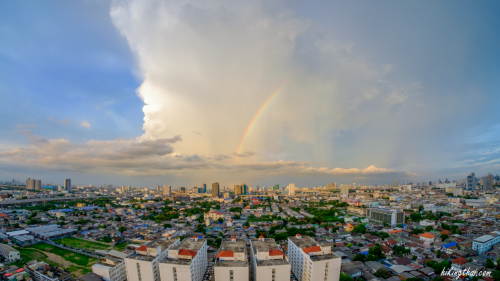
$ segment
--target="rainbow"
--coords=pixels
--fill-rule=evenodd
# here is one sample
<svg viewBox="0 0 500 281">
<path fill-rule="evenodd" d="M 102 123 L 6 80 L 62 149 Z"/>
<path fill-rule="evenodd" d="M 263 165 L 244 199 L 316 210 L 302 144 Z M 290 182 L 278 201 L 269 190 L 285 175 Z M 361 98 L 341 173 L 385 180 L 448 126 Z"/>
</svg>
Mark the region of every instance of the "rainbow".
<svg viewBox="0 0 500 281">
<path fill-rule="evenodd" d="M 284 87 L 287 83 L 288 79 L 283 83 L 282 83 L 266 101 L 261 107 L 255 115 L 247 128 L 241 141 L 239 147 L 236 154 L 240 154 L 246 139 L 261 114 L 274 98 Z"/>
</svg>

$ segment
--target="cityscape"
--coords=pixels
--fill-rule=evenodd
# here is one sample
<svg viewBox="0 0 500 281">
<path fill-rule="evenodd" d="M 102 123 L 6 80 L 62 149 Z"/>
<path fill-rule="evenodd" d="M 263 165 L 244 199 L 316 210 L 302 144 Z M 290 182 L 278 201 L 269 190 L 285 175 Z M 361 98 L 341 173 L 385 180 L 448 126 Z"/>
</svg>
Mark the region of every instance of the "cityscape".
<svg viewBox="0 0 500 281">
<path fill-rule="evenodd" d="M 500 281 L 500 60 L 500 1 L 491 0 L 352 1 L 178 0 L 27 0 L 0 2 L 0 246 L 0 281 Z"/>
</svg>

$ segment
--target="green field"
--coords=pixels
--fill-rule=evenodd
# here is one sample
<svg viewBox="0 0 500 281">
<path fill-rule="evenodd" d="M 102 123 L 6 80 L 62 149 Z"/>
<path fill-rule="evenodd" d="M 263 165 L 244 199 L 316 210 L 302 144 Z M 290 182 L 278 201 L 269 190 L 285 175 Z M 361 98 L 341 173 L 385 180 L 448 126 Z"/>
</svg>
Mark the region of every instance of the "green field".
<svg viewBox="0 0 500 281">
<path fill-rule="evenodd" d="M 89 267 L 97 261 L 97 259 L 67 250 L 56 247 L 45 243 L 37 244 L 28 247 L 28 249 L 32 249 L 32 248 L 36 249 L 55 254 L 70 262 L 80 266 Z"/>
<path fill-rule="evenodd" d="M 82 249 L 91 250 L 107 250 L 112 246 L 102 243 L 89 241 L 72 237 L 67 237 L 60 239 L 54 240 L 54 242 Z"/>
</svg>

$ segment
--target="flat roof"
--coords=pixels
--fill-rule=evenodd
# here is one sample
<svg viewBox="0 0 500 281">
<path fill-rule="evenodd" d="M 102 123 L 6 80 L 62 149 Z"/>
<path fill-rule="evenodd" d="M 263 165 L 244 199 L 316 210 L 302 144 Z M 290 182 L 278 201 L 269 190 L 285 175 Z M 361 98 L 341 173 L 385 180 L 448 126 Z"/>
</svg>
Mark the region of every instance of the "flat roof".
<svg viewBox="0 0 500 281">
<path fill-rule="evenodd" d="M 474 239 L 474 241 L 483 243 L 488 241 L 494 239 L 493 236 L 489 235 L 485 235 Z"/>
</svg>

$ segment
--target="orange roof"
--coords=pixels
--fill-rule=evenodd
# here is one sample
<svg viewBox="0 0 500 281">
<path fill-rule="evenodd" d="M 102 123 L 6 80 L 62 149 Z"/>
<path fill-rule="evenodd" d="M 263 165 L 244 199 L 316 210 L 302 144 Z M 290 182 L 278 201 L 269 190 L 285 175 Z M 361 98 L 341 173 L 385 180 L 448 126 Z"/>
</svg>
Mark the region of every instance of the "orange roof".
<svg viewBox="0 0 500 281">
<path fill-rule="evenodd" d="M 351 224 L 347 224 L 347 226 L 352 226 L 350 227 L 354 226 Z"/>
<path fill-rule="evenodd" d="M 234 257 L 234 252 L 232 251 L 222 251 L 218 253 L 216 257 L 216 258 L 223 257 Z"/>
<path fill-rule="evenodd" d="M 394 233 L 398 233 L 404 231 L 401 229 L 397 229 L 395 230 L 389 231 L 387 232 L 391 234 Z"/>
<path fill-rule="evenodd" d="M 453 263 L 457 264 L 462 265 L 468 262 L 468 260 L 460 256 L 456 259 L 452 260 Z"/>
<path fill-rule="evenodd" d="M 296 236 L 303 236 L 300 234 L 296 234 Z"/>
<path fill-rule="evenodd" d="M 146 251 L 147 250 L 147 246 L 144 245 L 139 247 L 135 250 L 138 251 Z"/>
<path fill-rule="evenodd" d="M 427 232 L 419 235 L 422 237 L 427 238 L 435 238 L 435 236 Z"/>
<path fill-rule="evenodd" d="M 311 246 L 313 247 L 308 247 L 303 249 L 303 251 L 307 254 L 311 253 L 312 252 L 319 252 L 321 251 L 321 247 L 319 246 Z"/>
<path fill-rule="evenodd" d="M 259 238 L 264 238 L 264 236 L 260 235 Z"/>
<path fill-rule="evenodd" d="M 189 256 L 191 256 L 193 258 L 196 256 L 197 252 L 192 250 L 182 249 L 180 249 L 178 253 L 178 255 Z"/>
<path fill-rule="evenodd" d="M 7 217 L 9 216 L 3 213 L 1 215 L 0 213 L 0 217 Z"/>
<path fill-rule="evenodd" d="M 281 250 L 271 249 L 273 250 L 269 250 L 269 256 L 281 256 L 285 255 L 284 252 L 280 251 Z"/>
<path fill-rule="evenodd" d="M 234 236 L 232 236 L 231 239 L 236 239 L 236 237 Z"/>
</svg>

